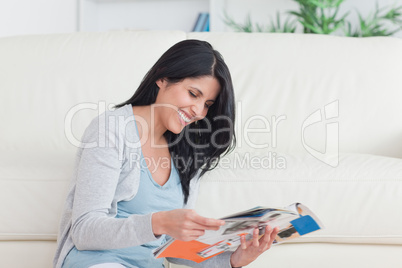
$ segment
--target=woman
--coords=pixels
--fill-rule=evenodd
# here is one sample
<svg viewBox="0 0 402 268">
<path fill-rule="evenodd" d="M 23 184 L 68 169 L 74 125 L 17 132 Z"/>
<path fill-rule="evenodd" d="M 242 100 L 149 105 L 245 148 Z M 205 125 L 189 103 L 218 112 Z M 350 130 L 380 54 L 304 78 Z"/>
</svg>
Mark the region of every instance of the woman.
<svg viewBox="0 0 402 268">
<path fill-rule="evenodd" d="M 230 73 L 220 54 L 205 41 L 187 40 L 176 44 L 164 53 L 146 75 L 132 98 L 92 120 L 82 137 L 82 147 L 78 150 L 74 177 L 63 214 L 54 264 L 56 268 L 144 267 L 163 267 L 163 259 L 155 259 L 151 251 L 166 241 L 166 236 L 187 241 L 196 239 L 207 230 L 217 230 L 225 221 L 202 217 L 192 210 L 196 197 L 199 177 L 216 166 L 221 155 L 230 151 L 235 146 L 235 135 L 233 129 L 235 113 L 233 88 Z M 239 267 L 248 264 L 270 247 L 277 232 L 267 227 L 265 235 L 259 239 L 256 229 L 252 241 L 246 242 L 243 236 L 241 246 L 234 252 L 226 252 L 199 264 L 173 258 L 168 261 L 196 267 Z"/>
</svg>

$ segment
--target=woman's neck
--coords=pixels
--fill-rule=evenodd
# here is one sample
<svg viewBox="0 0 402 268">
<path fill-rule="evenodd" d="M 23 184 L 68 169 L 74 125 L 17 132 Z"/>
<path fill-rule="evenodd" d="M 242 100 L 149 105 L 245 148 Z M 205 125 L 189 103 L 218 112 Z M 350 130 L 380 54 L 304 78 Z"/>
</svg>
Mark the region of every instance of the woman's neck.
<svg viewBox="0 0 402 268">
<path fill-rule="evenodd" d="M 141 141 L 145 139 L 146 143 L 151 142 L 155 145 L 166 145 L 166 140 L 164 134 L 167 130 L 165 126 L 161 123 L 159 115 L 157 112 L 157 109 L 153 109 L 151 105 L 145 106 L 134 106 L 132 107 Z"/>
</svg>

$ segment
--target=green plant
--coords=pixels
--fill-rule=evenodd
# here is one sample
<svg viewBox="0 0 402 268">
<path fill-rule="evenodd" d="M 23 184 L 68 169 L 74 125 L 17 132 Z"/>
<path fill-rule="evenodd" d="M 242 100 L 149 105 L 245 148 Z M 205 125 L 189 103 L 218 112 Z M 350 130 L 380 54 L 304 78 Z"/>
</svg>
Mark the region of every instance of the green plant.
<svg viewBox="0 0 402 268">
<path fill-rule="evenodd" d="M 345 0 L 293 0 L 299 3 L 300 8 L 299 12 L 292 11 L 288 13 L 298 16 L 298 20 L 304 27 L 304 33 L 329 34 L 337 30 L 344 25 L 344 21 L 345 17 L 350 13 L 348 12 L 339 19 L 336 19 L 339 9 L 340 4 Z"/>
<path fill-rule="evenodd" d="M 296 17 L 298 22 L 302 25 L 304 33 L 323 34 L 332 34 L 338 30 L 342 30 L 346 36 L 357 37 L 380 36 L 389 36 L 401 30 L 402 28 L 402 6 L 389 8 L 390 7 L 384 7 L 380 9 L 377 1 L 375 12 L 364 19 L 361 14 L 357 11 L 359 18 L 359 27 L 352 31 L 351 23 L 345 19 L 350 14 L 348 12 L 339 18 L 337 18 L 340 6 L 345 0 L 293 0 L 299 4 L 299 11 L 289 11 L 288 14 Z M 284 25 L 281 24 L 279 12 L 276 18 L 277 25 L 272 19 L 268 26 L 257 24 L 253 25 L 250 15 L 247 16 L 245 24 L 238 24 L 225 13 L 225 17 L 224 22 L 233 29 L 237 31 L 252 32 L 287 32 L 294 33 L 296 29 L 295 21 L 290 21 L 290 15 L 286 20 Z M 385 23 L 396 25 L 397 29 L 387 30 Z M 380 13 L 385 11 L 385 14 L 381 15 Z"/>
<path fill-rule="evenodd" d="M 227 25 L 236 31 L 243 32 L 255 32 L 255 30 L 253 30 L 253 26 L 251 21 L 250 14 L 247 15 L 246 19 L 244 24 L 237 23 L 231 18 L 230 18 L 226 12 L 225 10 L 224 12 L 224 17 L 225 15 L 224 21 L 226 25 Z M 257 26 L 257 30 L 258 32 L 258 28 Z"/>
<path fill-rule="evenodd" d="M 296 21 L 294 20 L 289 22 L 290 18 L 291 17 L 287 17 L 287 18 L 284 25 L 282 26 L 280 19 L 280 15 L 278 11 L 276 15 L 276 22 L 277 22 L 276 26 L 274 22 L 271 17 L 271 23 L 268 28 L 268 32 L 275 32 L 290 33 L 294 33 L 296 30 L 296 25 L 295 27 Z"/>
<path fill-rule="evenodd" d="M 360 30 L 359 28 L 352 32 L 351 22 L 347 22 L 347 27 L 345 30 L 345 36 L 357 37 L 380 36 L 390 36 L 402 29 L 402 12 L 402 5 L 396 8 L 392 8 L 387 11 L 383 16 L 379 14 L 384 11 L 386 7 L 380 9 L 377 2 L 376 7 L 374 14 L 369 14 L 366 19 L 363 19 L 362 15 L 357 11 L 359 18 L 359 22 Z M 397 26 L 397 28 L 391 31 L 386 29 L 384 23 L 387 23 L 387 21 Z"/>
<path fill-rule="evenodd" d="M 295 21 L 289 21 L 290 17 L 286 18 L 284 25 L 281 24 L 280 15 L 277 11 L 276 20 L 276 26 L 271 17 L 271 25 L 265 26 L 256 23 L 255 26 L 251 20 L 250 14 L 248 14 L 243 25 L 235 22 L 232 18 L 231 19 L 225 11 L 224 14 L 224 20 L 225 24 L 229 26 L 236 31 L 247 32 L 275 32 L 290 33 L 294 33 L 296 29 Z"/>
</svg>

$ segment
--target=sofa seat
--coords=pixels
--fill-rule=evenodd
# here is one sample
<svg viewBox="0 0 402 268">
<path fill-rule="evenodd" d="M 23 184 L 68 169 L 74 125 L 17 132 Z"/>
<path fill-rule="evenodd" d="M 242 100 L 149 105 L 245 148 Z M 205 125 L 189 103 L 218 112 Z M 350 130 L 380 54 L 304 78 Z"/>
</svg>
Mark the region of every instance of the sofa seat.
<svg viewBox="0 0 402 268">
<path fill-rule="evenodd" d="M 307 154 L 276 154 L 277 162 L 281 157 L 286 159 L 286 168 L 268 167 L 264 168 L 247 165 L 251 160 L 245 161 L 247 155 L 248 159 L 256 159 L 266 157 L 266 163 L 269 158 L 261 154 L 238 153 L 234 152 L 215 169 L 206 175 L 201 184 L 197 204 L 197 209 L 200 213 L 212 217 L 221 217 L 256 206 L 275 206 L 280 207 L 297 202 L 301 202 L 311 209 L 321 220 L 325 228 L 321 230 L 290 241 L 287 243 L 312 242 L 341 243 L 372 244 L 402 244 L 402 230 L 400 226 L 402 219 L 402 200 L 402 159 L 387 157 L 364 154 L 340 154 L 339 159 L 339 165 L 335 169 Z M 231 163 L 225 166 L 224 162 Z"/>
<path fill-rule="evenodd" d="M 73 170 L 73 155 L 49 153 L 49 154 L 29 152 L 20 152 L 6 153 L 2 152 L 0 155 L 0 188 L 1 190 L 0 201 L 7 212 L 0 222 L 0 241 L 54 241 L 57 237 L 58 226 L 66 194 Z"/>
</svg>

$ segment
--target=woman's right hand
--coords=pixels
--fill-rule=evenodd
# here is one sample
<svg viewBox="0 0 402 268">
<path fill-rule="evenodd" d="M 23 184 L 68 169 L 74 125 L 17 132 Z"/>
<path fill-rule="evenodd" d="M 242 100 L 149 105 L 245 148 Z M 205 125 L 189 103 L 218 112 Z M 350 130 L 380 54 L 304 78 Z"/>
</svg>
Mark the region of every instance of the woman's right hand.
<svg viewBox="0 0 402 268">
<path fill-rule="evenodd" d="M 220 226 L 224 225 L 225 221 L 210 218 L 206 218 L 199 215 L 193 210 L 189 209 L 176 209 L 174 210 L 157 212 L 152 215 L 152 228 L 155 236 L 166 234 L 174 238 L 179 240 L 186 241 L 194 240 L 201 236 L 205 233 L 205 230 L 218 230 Z"/>
</svg>

